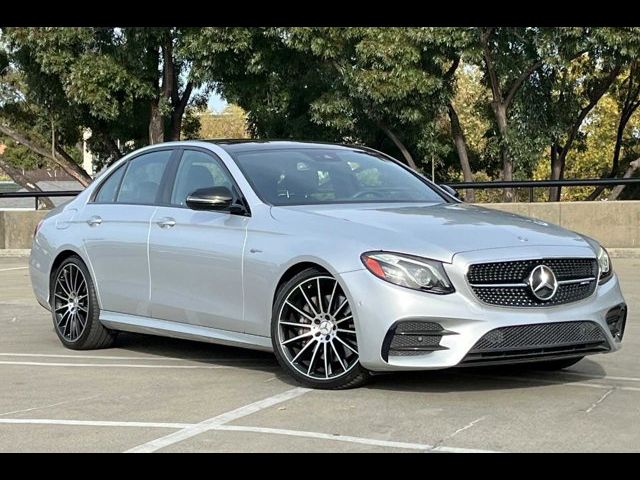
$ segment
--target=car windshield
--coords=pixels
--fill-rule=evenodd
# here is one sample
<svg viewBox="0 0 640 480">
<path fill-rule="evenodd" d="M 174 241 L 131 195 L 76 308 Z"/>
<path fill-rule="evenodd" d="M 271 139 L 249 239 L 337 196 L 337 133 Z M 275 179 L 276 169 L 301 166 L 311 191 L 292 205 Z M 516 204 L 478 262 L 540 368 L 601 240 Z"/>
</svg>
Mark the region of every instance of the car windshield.
<svg viewBox="0 0 640 480">
<path fill-rule="evenodd" d="M 378 203 L 395 202 L 411 202 L 444 203 L 446 199 L 418 177 L 396 163 L 381 156 L 356 149 L 300 148 L 292 149 L 235 152 L 234 158 L 253 188 L 262 200 L 276 206 L 289 205 L 374 202 Z"/>
</svg>

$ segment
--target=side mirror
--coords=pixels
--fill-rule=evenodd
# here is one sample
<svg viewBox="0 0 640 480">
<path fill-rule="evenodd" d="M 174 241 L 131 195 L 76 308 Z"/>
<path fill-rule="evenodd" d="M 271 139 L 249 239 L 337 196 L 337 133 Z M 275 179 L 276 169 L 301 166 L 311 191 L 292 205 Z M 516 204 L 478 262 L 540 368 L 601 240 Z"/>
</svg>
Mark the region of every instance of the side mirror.
<svg viewBox="0 0 640 480">
<path fill-rule="evenodd" d="M 215 211 L 220 210 L 229 210 L 234 201 L 234 197 L 231 191 L 227 187 L 221 186 L 214 187 L 198 189 L 186 197 L 186 205 L 193 210 L 211 210 Z"/>
<path fill-rule="evenodd" d="M 455 198 L 461 201 L 458 191 L 448 185 L 444 184 L 440 184 L 439 187 L 445 191 L 447 193 Z"/>
</svg>

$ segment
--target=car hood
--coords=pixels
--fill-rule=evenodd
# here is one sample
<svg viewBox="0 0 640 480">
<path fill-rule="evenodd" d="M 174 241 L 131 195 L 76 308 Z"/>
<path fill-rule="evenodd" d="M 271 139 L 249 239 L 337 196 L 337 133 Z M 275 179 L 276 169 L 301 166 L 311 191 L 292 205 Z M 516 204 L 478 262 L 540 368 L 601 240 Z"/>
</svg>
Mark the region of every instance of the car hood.
<svg viewBox="0 0 640 480">
<path fill-rule="evenodd" d="M 578 234 L 546 222 L 514 214 L 466 204 L 360 204 L 354 205 L 335 204 L 331 205 L 312 205 L 272 208 L 273 218 L 283 221 L 292 220 L 299 227 L 305 224 L 305 217 L 315 229 L 331 232 L 331 238 L 335 239 L 342 235 L 348 237 L 358 236 L 373 249 L 401 249 L 405 252 L 431 256 L 431 258 L 450 259 L 457 253 L 486 249 L 517 247 L 556 246 L 589 247 L 588 243 Z"/>
</svg>

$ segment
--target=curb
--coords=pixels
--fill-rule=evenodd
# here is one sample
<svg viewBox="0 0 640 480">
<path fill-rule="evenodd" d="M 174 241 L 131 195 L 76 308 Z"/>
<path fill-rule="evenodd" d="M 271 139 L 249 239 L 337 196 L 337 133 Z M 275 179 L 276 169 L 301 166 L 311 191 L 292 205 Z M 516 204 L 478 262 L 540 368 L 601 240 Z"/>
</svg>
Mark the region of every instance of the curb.
<svg viewBox="0 0 640 480">
<path fill-rule="evenodd" d="M 0 249 L 0 258 L 9 257 L 29 257 L 30 255 L 31 250 L 29 249 Z"/>
<path fill-rule="evenodd" d="M 640 248 L 607 248 L 607 251 L 612 258 L 640 258 Z"/>
</svg>

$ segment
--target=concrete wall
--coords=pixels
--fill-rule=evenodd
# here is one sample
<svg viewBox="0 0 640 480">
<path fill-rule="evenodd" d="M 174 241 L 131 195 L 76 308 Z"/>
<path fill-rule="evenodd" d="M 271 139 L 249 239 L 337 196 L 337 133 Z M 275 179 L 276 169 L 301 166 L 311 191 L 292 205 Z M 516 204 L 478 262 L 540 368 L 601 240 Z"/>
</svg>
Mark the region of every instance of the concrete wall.
<svg viewBox="0 0 640 480">
<path fill-rule="evenodd" d="M 590 236 L 601 242 L 605 246 L 611 248 L 640 248 L 640 201 L 627 201 L 609 202 L 600 202 L 522 203 L 509 203 L 482 204 L 482 206 L 515 213 L 547 221 Z M 0 249 L 21 249 L 30 248 L 34 229 L 40 219 L 45 215 L 45 211 L 0 211 Z"/>
<path fill-rule="evenodd" d="M 0 211 L 0 249 L 20 249 L 31 248 L 32 239 L 34 230 L 37 224 L 40 220 L 47 212 L 43 210 L 35 211 Z"/>
<path fill-rule="evenodd" d="M 497 209 L 535 218 L 560 225 L 570 230 L 585 234 L 597 240 L 607 248 L 640 248 L 640 201 L 598 201 L 594 202 L 570 202 L 508 203 L 480 204 L 482 206 Z"/>
</svg>

